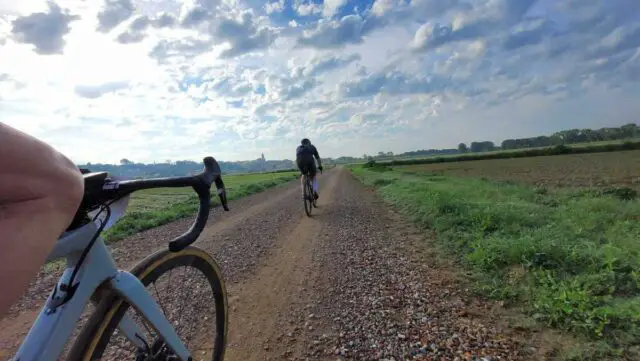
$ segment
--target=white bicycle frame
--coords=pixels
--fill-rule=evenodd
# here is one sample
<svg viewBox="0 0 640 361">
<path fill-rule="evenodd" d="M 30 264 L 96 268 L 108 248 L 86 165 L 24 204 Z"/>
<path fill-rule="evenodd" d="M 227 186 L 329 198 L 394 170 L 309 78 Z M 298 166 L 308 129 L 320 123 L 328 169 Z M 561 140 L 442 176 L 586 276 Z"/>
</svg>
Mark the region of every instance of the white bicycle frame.
<svg viewBox="0 0 640 361">
<path fill-rule="evenodd" d="M 102 219 L 97 219 L 80 228 L 63 234 L 46 261 L 66 257 L 67 266 L 56 286 L 50 295 L 15 356 L 13 361 L 53 361 L 58 360 L 78 321 L 86 305 L 91 301 L 91 297 L 99 286 L 103 285 L 115 292 L 135 309 L 140 312 L 149 324 L 182 361 L 192 360 L 189 352 L 179 338 L 170 322 L 165 317 L 162 310 L 137 277 L 126 271 L 118 270 L 104 242 L 103 237 L 99 237 L 89 251 L 75 278 L 74 285 L 75 292 L 68 302 L 56 307 L 56 303 L 64 300 L 67 295 L 66 287 L 83 251 L 99 229 Z M 133 320 L 125 314 L 118 325 L 119 330 L 136 346 L 144 348 L 146 344 L 141 340 L 144 334 Z M 123 215 L 129 200 L 128 196 L 111 205 L 111 216 L 104 228 L 109 228 Z"/>
</svg>

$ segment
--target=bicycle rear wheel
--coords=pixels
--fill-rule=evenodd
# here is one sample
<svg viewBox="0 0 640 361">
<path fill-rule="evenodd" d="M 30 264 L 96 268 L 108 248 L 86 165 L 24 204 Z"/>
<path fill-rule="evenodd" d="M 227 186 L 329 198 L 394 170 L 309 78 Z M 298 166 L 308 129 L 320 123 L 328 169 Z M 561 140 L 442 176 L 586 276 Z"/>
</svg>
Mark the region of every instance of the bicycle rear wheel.
<svg viewBox="0 0 640 361">
<path fill-rule="evenodd" d="M 308 175 L 305 175 L 305 178 L 303 190 L 303 199 L 305 211 L 306 215 L 309 217 L 311 216 L 312 206 L 312 201 L 313 195 L 311 191 L 309 177 Z"/>
<path fill-rule="evenodd" d="M 227 300 L 225 288 L 218 265 L 206 252 L 196 247 L 188 247 L 180 252 L 160 251 L 150 256 L 135 266 L 131 273 L 138 277 L 145 286 L 152 286 L 148 291 L 152 294 L 184 343 L 194 357 L 200 360 L 222 361 L 225 353 L 227 333 Z M 120 321 L 128 311 L 136 312 L 127 302 L 112 293 L 105 297 L 100 303 L 72 347 L 68 360 L 77 361 L 103 360 L 124 361 L 171 360 L 172 353 L 142 317 L 133 317 L 140 330 L 146 330 L 145 335 L 140 335 L 148 347 L 143 351 L 122 335 L 117 327 Z M 162 286 L 187 286 L 187 294 L 182 294 L 171 291 L 163 297 L 158 292 L 158 283 Z M 166 302 L 181 300 L 190 303 L 191 309 L 171 307 Z M 190 314 L 196 317 L 193 321 L 181 320 Z M 193 306 L 198 301 L 204 301 L 204 306 Z M 168 280 L 159 281 L 161 277 L 168 274 Z M 182 325 L 186 327 L 187 331 L 181 330 Z"/>
</svg>

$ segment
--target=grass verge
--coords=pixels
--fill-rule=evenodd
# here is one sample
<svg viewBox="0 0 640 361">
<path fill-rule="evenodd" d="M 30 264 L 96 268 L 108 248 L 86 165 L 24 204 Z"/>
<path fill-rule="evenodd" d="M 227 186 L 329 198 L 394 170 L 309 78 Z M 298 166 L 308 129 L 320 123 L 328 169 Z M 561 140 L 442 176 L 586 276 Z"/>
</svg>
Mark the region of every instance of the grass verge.
<svg viewBox="0 0 640 361">
<path fill-rule="evenodd" d="M 411 174 L 402 173 L 383 166 L 371 168 L 353 167 L 352 171 L 363 183 L 377 187 L 380 195 L 424 229 L 435 231 L 437 244 L 473 272 L 478 291 L 491 298 L 504 300 L 506 304 L 521 307 L 540 324 L 567 331 L 581 340 L 579 348 L 566 350 L 562 358 L 575 360 L 640 359 L 640 203 L 620 193 L 591 190 L 537 188 L 524 185 L 469 178 L 452 178 L 421 173 Z"/>
<path fill-rule="evenodd" d="M 123 217 L 111 228 L 103 234 L 107 242 L 114 242 L 147 229 L 153 228 L 176 220 L 195 215 L 199 203 L 195 194 L 192 189 L 155 189 L 137 192 L 133 194 L 127 214 Z M 265 173 L 229 176 L 224 177 L 229 200 L 233 200 L 263 191 L 294 179 L 298 173 L 293 172 L 285 173 Z M 212 198 L 212 207 L 219 205 L 219 199 L 215 194 Z"/>
</svg>

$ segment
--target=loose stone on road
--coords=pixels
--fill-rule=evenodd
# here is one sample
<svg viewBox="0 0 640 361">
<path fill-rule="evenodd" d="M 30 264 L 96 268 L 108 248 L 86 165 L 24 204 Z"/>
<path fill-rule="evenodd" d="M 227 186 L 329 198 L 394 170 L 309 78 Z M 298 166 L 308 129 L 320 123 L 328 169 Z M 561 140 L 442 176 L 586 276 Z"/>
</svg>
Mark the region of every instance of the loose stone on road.
<svg viewBox="0 0 640 361">
<path fill-rule="evenodd" d="M 320 198 L 311 218 L 305 216 L 298 181 L 231 203 L 231 213 L 213 212 L 210 224 L 196 245 L 211 253 L 222 267 L 229 297 L 229 334 L 226 360 L 328 360 L 345 359 L 368 360 L 511 360 L 532 359 L 532 355 L 522 355 L 522 348 L 509 331 L 487 318 L 472 317 L 471 309 L 489 313 L 490 305 L 474 299 L 456 279 L 451 269 L 435 261 L 424 236 L 380 201 L 371 190 L 365 188 L 345 169 L 337 168 L 320 175 Z M 13 351 L 29 322 L 58 275 L 56 270 L 43 271 L 11 315 L 0 323 L 0 349 L 10 353 L 0 353 L 3 359 Z M 144 232 L 114 244 L 111 248 L 119 266 L 127 268 L 154 249 L 166 247 L 166 240 L 183 232 L 190 220 L 184 220 Z"/>
</svg>

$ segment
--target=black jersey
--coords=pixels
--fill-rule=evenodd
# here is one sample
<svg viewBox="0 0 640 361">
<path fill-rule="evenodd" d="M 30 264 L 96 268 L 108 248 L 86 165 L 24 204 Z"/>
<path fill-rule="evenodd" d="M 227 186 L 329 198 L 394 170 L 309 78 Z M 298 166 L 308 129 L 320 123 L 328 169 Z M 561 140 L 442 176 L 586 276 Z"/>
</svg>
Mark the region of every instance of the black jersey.
<svg viewBox="0 0 640 361">
<path fill-rule="evenodd" d="M 317 150 L 315 146 L 311 144 L 307 145 L 299 145 L 296 150 L 296 158 L 307 157 L 312 156 L 316 158 L 316 160 L 320 161 L 320 158 Z"/>
</svg>

